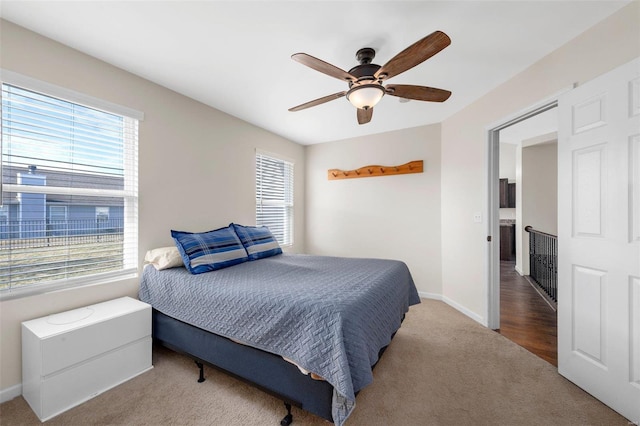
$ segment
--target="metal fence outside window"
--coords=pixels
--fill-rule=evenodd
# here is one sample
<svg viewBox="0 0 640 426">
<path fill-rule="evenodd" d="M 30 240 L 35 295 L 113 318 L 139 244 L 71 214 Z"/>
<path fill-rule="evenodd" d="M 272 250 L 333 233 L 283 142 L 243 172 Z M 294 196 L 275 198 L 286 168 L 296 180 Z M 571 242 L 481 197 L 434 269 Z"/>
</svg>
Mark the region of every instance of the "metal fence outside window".
<svg viewBox="0 0 640 426">
<path fill-rule="evenodd" d="M 28 220 L 4 221 L 0 222 L 0 249 L 10 247 L 33 248 L 56 245 L 70 245 L 100 242 L 115 242 L 123 240 L 124 224 L 122 219 L 82 219 L 78 220 Z"/>
</svg>

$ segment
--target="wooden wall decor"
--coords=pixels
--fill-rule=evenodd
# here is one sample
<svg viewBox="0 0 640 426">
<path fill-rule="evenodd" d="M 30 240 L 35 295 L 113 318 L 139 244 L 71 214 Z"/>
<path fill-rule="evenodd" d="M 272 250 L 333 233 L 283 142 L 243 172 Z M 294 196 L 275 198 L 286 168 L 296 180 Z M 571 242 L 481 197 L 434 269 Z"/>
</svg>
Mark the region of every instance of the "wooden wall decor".
<svg viewBox="0 0 640 426">
<path fill-rule="evenodd" d="M 423 173 L 423 160 L 416 160 L 402 165 L 394 166 L 386 166 L 374 165 L 366 166 L 353 170 L 348 170 L 332 169 L 328 170 L 328 180 L 333 180 L 368 177 L 396 175 L 414 173 Z"/>
</svg>

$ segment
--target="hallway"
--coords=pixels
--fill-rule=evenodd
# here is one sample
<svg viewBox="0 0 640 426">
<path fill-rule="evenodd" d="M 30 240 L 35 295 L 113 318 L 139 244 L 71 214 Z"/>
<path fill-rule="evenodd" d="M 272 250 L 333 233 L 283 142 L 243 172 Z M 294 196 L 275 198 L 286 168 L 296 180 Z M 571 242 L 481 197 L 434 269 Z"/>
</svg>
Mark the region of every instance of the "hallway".
<svg viewBox="0 0 640 426">
<path fill-rule="evenodd" d="M 497 331 L 509 339 L 557 367 L 557 313 L 526 279 L 518 274 L 514 269 L 515 263 L 510 261 L 500 261 L 500 322 L 501 328 Z"/>
</svg>

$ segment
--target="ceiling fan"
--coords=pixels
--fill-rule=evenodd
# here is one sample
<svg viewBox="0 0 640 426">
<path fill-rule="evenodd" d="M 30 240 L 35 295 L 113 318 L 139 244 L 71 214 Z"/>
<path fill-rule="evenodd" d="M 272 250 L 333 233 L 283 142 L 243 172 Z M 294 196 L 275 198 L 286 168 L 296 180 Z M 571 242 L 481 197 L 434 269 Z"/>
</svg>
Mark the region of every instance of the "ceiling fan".
<svg viewBox="0 0 640 426">
<path fill-rule="evenodd" d="M 386 80 L 410 69 L 433 56 L 448 46 L 452 42 L 444 32 L 436 31 L 410 46 L 398 54 L 382 66 L 371 63 L 375 55 L 375 50 L 371 48 L 363 48 L 357 51 L 356 57 L 360 64 L 354 67 L 347 72 L 333 65 L 305 53 L 295 53 L 291 58 L 296 61 L 311 68 L 335 78 L 348 82 L 349 90 L 336 93 L 307 102 L 289 109 L 293 112 L 316 106 L 346 96 L 350 103 L 357 108 L 357 117 L 359 125 L 367 123 L 372 119 L 373 108 L 385 94 L 406 99 L 435 102 L 444 102 L 450 97 L 451 91 L 430 87 L 411 85 L 382 85 Z"/>
</svg>

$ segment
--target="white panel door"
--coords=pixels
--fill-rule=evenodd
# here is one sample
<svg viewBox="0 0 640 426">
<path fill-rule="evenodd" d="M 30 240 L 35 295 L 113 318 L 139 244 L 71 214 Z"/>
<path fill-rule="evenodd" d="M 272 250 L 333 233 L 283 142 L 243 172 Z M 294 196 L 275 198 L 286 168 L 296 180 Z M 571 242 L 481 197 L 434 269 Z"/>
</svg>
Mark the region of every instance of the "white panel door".
<svg viewBox="0 0 640 426">
<path fill-rule="evenodd" d="M 636 424 L 640 421 L 640 58 L 567 92 L 559 100 L 558 177 L 558 245 L 558 369 L 561 374 Z"/>
</svg>

